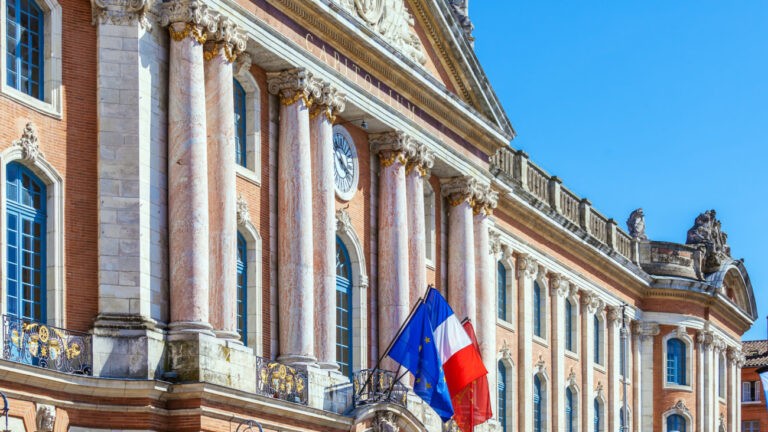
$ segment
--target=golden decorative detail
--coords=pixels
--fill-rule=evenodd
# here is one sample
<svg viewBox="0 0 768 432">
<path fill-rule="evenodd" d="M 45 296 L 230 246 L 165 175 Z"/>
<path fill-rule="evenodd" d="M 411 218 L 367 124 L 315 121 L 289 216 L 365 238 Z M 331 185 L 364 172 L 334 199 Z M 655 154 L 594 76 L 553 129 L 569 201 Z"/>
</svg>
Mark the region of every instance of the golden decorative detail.
<svg viewBox="0 0 768 432">
<path fill-rule="evenodd" d="M 407 164 L 407 160 L 405 156 L 402 152 L 393 152 L 386 156 L 382 153 L 379 154 L 380 162 L 383 168 L 387 168 L 396 162 L 398 162 L 404 166 L 408 165 Z"/>
<path fill-rule="evenodd" d="M 310 119 L 314 119 L 316 117 L 321 114 L 325 115 L 325 116 L 331 124 L 335 122 L 336 118 L 331 108 L 326 106 L 327 107 L 316 108 L 310 112 Z"/>
<path fill-rule="evenodd" d="M 48 342 L 50 334 L 48 328 L 45 326 L 40 326 L 39 330 L 38 331 L 39 338 L 41 342 L 46 343 Z"/>
<path fill-rule="evenodd" d="M 284 105 L 289 106 L 301 100 L 308 109 L 312 106 L 312 99 L 308 97 L 304 91 L 296 91 L 292 96 L 288 97 L 281 97 L 281 104 Z"/>
<path fill-rule="evenodd" d="M 170 36 L 174 41 L 179 42 L 189 36 L 200 44 L 204 44 L 207 38 L 206 34 L 200 31 L 200 28 L 196 25 L 192 23 L 186 23 L 184 29 L 178 32 L 173 29 L 173 24 L 168 27 Z"/>
<path fill-rule="evenodd" d="M 470 207 L 474 207 L 475 203 L 474 199 L 470 196 L 462 194 L 457 194 L 451 196 L 448 201 L 450 206 L 455 207 L 467 201 Z"/>
</svg>

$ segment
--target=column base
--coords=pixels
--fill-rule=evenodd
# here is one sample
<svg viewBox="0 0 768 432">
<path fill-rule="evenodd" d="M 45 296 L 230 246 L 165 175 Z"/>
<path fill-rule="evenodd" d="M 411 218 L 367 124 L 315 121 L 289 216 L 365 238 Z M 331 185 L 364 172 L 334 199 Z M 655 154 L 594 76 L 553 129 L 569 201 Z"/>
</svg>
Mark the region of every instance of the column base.
<svg viewBox="0 0 768 432">
<path fill-rule="evenodd" d="M 165 360 L 165 334 L 164 325 L 147 317 L 135 315 L 115 315 L 100 314 L 95 321 L 92 331 L 93 337 L 93 376 L 113 378 L 159 379 L 164 372 Z"/>
<path fill-rule="evenodd" d="M 299 366 L 296 369 L 306 370 L 308 381 L 308 406 L 322 410 L 334 412 L 338 414 L 342 414 L 352 406 L 352 399 L 354 388 L 348 377 L 340 373 L 336 370 L 323 369 L 316 364 L 311 365 Z"/>
<path fill-rule="evenodd" d="M 317 362 L 317 365 L 320 369 L 325 370 L 332 372 L 338 372 L 339 370 L 339 366 L 337 363 L 333 362 Z"/>
<path fill-rule="evenodd" d="M 217 338 L 214 336 L 199 332 L 187 332 L 169 335 L 168 350 L 169 369 L 176 374 L 178 382 L 205 382 L 254 393 L 256 389 L 256 358 L 253 354 L 253 350 L 241 344 Z"/>
<path fill-rule="evenodd" d="M 238 332 L 228 331 L 222 330 L 218 330 L 213 332 L 217 338 L 225 340 L 231 343 L 243 345 L 243 341 L 242 341 Z"/>
<path fill-rule="evenodd" d="M 202 334 L 215 337 L 211 324 L 206 322 L 198 321 L 177 321 L 169 324 L 168 329 L 169 341 L 173 338 L 178 336 L 183 338 L 185 335 L 196 334 Z"/>
<path fill-rule="evenodd" d="M 279 355 L 276 360 L 281 363 L 287 365 L 297 367 L 305 367 L 309 366 L 318 367 L 317 360 L 314 356 L 294 355 Z"/>
</svg>

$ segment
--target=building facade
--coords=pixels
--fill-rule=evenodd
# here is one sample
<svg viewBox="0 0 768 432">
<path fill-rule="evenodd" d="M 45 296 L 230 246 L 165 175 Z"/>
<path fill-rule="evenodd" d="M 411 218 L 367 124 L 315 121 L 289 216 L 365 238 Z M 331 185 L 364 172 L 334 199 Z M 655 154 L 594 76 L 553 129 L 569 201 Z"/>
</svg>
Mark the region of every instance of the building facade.
<svg viewBox="0 0 768 432">
<path fill-rule="evenodd" d="M 741 374 L 742 383 L 741 392 L 742 414 L 742 421 L 741 430 L 744 432 L 756 432 L 768 430 L 768 410 L 765 399 L 764 389 L 759 376 L 757 370 L 768 365 L 768 340 L 758 340 L 754 341 L 744 341 L 742 351 L 745 359 Z"/>
<path fill-rule="evenodd" d="M 648 240 L 642 210 L 632 212 L 625 231 L 509 144 L 515 133 L 474 54 L 466 1 L 398 0 L 3 0 L 1 22 L 0 151 L 0 257 L 3 322 L 0 389 L 8 398 L 11 431 L 232 431 L 260 425 L 271 431 L 451 430 L 395 377 L 396 365 L 387 358 L 374 368 L 428 284 L 439 288 L 459 316 L 473 321 L 493 394 L 494 418 L 478 429 L 502 431 L 737 431 L 741 421 L 741 336 L 757 317 L 754 296 L 744 261 L 734 259 L 714 210 L 698 215 L 683 244 Z"/>
</svg>

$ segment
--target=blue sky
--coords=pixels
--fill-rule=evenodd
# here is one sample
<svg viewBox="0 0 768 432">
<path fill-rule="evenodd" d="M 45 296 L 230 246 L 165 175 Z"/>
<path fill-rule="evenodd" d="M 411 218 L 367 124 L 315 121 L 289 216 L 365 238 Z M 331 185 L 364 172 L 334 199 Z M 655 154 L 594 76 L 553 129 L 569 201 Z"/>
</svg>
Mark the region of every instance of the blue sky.
<svg viewBox="0 0 768 432">
<path fill-rule="evenodd" d="M 571 190 L 590 199 L 597 210 L 623 224 L 631 210 L 641 207 L 645 209 L 647 232 L 651 239 L 682 242 L 698 213 L 715 208 L 737 259 L 744 257 L 753 283 L 760 317 L 744 339 L 765 339 L 768 308 L 768 180 L 768 141 L 765 130 L 768 125 L 768 2 L 761 0 L 693 0 L 561 1 L 549 0 L 475 1 L 470 2 L 470 15 L 475 25 L 475 50 L 519 136 L 511 144 L 527 151 L 533 160 L 554 175 L 560 176 Z"/>
</svg>

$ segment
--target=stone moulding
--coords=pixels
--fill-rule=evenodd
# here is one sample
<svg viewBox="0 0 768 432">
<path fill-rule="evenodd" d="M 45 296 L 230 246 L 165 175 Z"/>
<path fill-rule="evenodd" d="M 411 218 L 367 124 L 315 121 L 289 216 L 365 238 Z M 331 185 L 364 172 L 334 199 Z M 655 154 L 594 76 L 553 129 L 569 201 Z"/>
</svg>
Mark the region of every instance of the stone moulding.
<svg viewBox="0 0 768 432">
<path fill-rule="evenodd" d="M 101 24 L 128 25 L 138 24 L 141 27 L 150 30 L 151 26 L 150 22 L 147 18 L 151 5 L 151 0 L 91 0 L 92 14 L 92 25 Z"/>
</svg>

